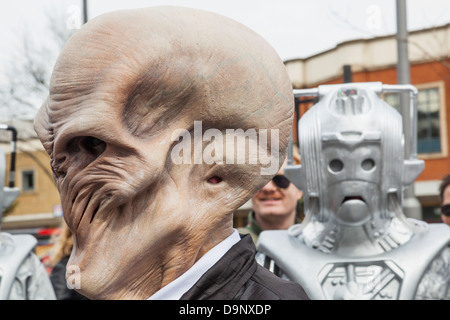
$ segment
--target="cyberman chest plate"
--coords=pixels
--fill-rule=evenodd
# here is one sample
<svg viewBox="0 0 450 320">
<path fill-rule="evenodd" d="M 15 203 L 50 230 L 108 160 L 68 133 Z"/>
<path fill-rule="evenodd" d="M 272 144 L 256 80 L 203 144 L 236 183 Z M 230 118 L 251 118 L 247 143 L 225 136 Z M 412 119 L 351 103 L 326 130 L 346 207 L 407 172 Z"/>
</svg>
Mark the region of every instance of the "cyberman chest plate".
<svg viewBox="0 0 450 320">
<path fill-rule="evenodd" d="M 386 260 L 381 260 L 377 261 L 368 261 L 348 263 L 327 263 L 318 274 L 318 280 L 325 298 L 329 300 L 347 300 L 351 299 L 366 300 L 397 300 L 399 297 L 401 285 L 404 279 L 404 272 L 394 261 Z"/>
<path fill-rule="evenodd" d="M 345 299 L 370 300 L 374 299 L 383 300 L 392 300 L 415 299 L 417 295 L 419 284 L 433 290 L 442 286 L 430 280 L 428 285 L 426 278 L 427 273 L 434 265 L 442 269 L 443 287 L 448 288 L 450 279 L 448 277 L 449 270 L 448 261 L 443 263 L 436 263 L 445 250 L 450 251 L 450 229 L 445 224 L 430 225 L 429 231 L 424 234 L 415 235 L 411 240 L 398 248 L 375 256 L 361 257 L 342 256 L 331 253 L 325 253 L 311 248 L 307 246 L 297 238 L 292 236 L 286 231 L 264 231 L 260 236 L 258 244 L 258 251 L 275 265 L 278 274 L 301 284 L 311 299 L 325 299 L 336 300 Z M 431 297 L 435 293 L 431 292 Z"/>
</svg>

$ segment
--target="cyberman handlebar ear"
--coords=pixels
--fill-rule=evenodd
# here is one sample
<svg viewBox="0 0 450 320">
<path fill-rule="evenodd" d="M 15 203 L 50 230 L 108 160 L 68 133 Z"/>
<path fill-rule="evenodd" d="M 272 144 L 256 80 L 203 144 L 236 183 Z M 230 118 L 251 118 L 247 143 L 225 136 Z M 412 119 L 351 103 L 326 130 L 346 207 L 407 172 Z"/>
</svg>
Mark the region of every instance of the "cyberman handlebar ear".
<svg viewBox="0 0 450 320">
<path fill-rule="evenodd" d="M 405 116 L 409 116 L 410 122 L 410 147 L 409 158 L 404 160 L 404 165 L 403 169 L 402 182 L 403 186 L 405 187 L 413 183 L 414 181 L 424 169 L 424 161 L 417 159 L 417 102 L 418 90 L 414 86 L 410 85 L 382 85 L 382 92 L 391 93 L 409 93 L 409 115 L 402 115 Z"/>
<path fill-rule="evenodd" d="M 344 89 L 349 89 L 361 87 L 374 91 L 381 100 L 381 93 L 390 93 L 409 94 L 409 114 L 410 126 L 410 153 L 404 161 L 402 180 L 402 184 L 404 188 L 413 183 L 424 168 L 424 162 L 417 159 L 417 99 L 418 91 L 413 85 L 384 85 L 380 82 L 369 82 L 367 83 L 348 83 L 336 85 L 324 85 L 317 88 L 293 90 L 295 98 L 303 97 L 307 96 L 312 97 L 316 97 L 320 100 L 331 91 L 335 91 L 338 86 Z M 306 176 L 302 165 L 294 165 L 293 158 L 293 140 L 291 136 L 288 152 L 287 166 L 285 169 L 285 175 L 301 190 L 305 190 Z"/>
<path fill-rule="evenodd" d="M 306 190 L 306 175 L 304 169 L 301 164 L 297 165 L 294 164 L 293 155 L 293 139 L 291 135 L 289 143 L 287 161 L 287 165 L 284 170 L 284 174 L 298 189 L 302 190 Z M 319 88 L 314 88 L 312 89 L 308 89 L 294 90 L 294 97 L 297 98 L 304 96 L 313 96 L 317 97 L 319 94 Z"/>
</svg>

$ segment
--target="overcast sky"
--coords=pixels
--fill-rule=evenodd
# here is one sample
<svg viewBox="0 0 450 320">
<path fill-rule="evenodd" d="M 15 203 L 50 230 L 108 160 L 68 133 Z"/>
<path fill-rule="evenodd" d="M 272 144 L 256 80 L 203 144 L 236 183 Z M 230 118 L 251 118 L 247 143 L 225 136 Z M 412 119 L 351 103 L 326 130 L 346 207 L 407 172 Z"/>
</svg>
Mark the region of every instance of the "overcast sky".
<svg viewBox="0 0 450 320">
<path fill-rule="evenodd" d="M 89 19 L 112 10 L 160 5 L 179 5 L 204 9 L 220 13 L 243 23 L 260 34 L 273 45 L 283 60 L 294 58 L 303 58 L 331 48 L 343 41 L 359 38 L 363 38 L 396 33 L 395 0 L 228 0 L 120 0 L 88 0 Z M 67 26 L 74 25 L 73 21 L 81 11 L 82 0 L 15 0 L 13 1 L 1 1 L 0 8 L 0 58 L 5 57 L 15 44 L 15 36 L 24 30 L 31 33 L 44 28 L 46 22 L 45 11 L 57 10 L 66 17 Z M 407 0 L 408 18 L 408 30 L 414 30 L 450 23 L 450 0 Z"/>
<path fill-rule="evenodd" d="M 119 0 L 88 0 L 88 10 L 89 20 L 108 11 L 162 5 L 179 5 L 212 11 L 232 18 L 250 27 L 271 43 L 282 59 L 305 58 L 332 48 L 344 41 L 392 34 L 396 33 L 396 0 Z M 54 46 L 55 42 L 50 40 L 54 33 L 48 30 L 49 15 L 60 18 L 61 28 L 76 28 L 81 26 L 82 0 L 2 0 L 0 4 L 0 86 L 8 88 L 6 84 L 17 80 L 23 85 L 14 87 L 21 99 L 28 97 L 38 107 L 44 98 L 40 93 L 33 94 L 27 83 L 21 80 L 20 71 L 14 69 L 21 65 L 20 58 L 27 52 L 36 56 L 48 69 L 49 75 L 59 51 Z M 438 26 L 450 23 L 450 0 L 407 0 L 408 31 Z M 10 112 L 21 110 L 21 105 L 14 106 L 12 102 L 0 107 L 0 118 L 4 120 L 8 117 Z M 31 49 L 27 51 L 22 49 L 25 35 L 28 39 L 27 44 Z"/>
</svg>

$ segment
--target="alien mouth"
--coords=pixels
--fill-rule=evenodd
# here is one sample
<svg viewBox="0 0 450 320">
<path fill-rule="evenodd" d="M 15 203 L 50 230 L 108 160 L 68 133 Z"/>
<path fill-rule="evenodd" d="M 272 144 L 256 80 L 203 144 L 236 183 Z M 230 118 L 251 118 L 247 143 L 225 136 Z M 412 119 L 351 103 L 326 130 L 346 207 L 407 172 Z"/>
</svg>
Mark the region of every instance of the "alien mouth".
<svg viewBox="0 0 450 320">
<path fill-rule="evenodd" d="M 366 201 L 362 198 L 364 197 L 358 196 L 348 196 L 344 197 L 344 198 L 341 204 L 343 204 L 347 201 L 352 200 L 359 200 L 363 202 L 364 202 Z"/>
</svg>

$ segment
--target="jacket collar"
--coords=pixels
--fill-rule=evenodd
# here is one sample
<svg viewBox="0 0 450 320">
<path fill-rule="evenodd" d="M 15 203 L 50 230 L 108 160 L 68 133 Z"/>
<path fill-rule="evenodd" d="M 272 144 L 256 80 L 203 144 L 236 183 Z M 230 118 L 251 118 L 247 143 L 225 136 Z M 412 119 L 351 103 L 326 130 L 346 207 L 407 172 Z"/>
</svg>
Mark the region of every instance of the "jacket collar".
<svg viewBox="0 0 450 320">
<path fill-rule="evenodd" d="M 251 237 L 248 233 L 247 235 L 240 235 L 242 239 L 237 243 L 211 268 L 201 277 L 194 286 L 181 297 L 182 300 L 195 300 L 206 299 L 229 300 L 234 298 L 238 292 L 256 271 L 257 265 L 254 258 L 256 250 Z"/>
</svg>

